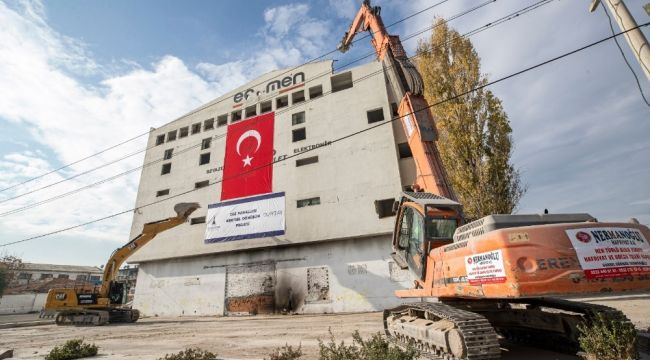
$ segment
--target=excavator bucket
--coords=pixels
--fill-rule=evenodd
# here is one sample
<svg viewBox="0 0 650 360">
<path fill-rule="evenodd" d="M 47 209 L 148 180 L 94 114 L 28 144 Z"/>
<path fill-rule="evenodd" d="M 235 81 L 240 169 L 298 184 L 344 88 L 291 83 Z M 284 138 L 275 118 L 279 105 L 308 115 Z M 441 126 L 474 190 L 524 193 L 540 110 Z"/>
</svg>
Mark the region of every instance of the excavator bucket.
<svg viewBox="0 0 650 360">
<path fill-rule="evenodd" d="M 177 214 L 177 216 L 186 218 L 190 216 L 193 212 L 199 208 L 201 208 L 199 204 L 195 202 L 191 202 L 193 203 L 179 203 L 174 206 L 174 210 Z"/>
</svg>

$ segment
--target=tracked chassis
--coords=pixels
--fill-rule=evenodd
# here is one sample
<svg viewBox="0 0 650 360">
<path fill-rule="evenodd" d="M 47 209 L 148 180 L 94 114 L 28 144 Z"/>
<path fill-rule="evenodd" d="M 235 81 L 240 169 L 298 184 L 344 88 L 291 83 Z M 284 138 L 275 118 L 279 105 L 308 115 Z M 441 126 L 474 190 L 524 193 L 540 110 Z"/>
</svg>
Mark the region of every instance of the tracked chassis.
<svg viewBox="0 0 650 360">
<path fill-rule="evenodd" d="M 549 298 L 536 298 L 532 299 L 505 299 L 487 300 L 441 299 L 441 302 L 428 302 L 408 304 L 384 311 L 384 328 L 387 336 L 402 344 L 415 346 L 429 359 L 500 359 L 500 349 L 497 334 L 511 341 L 537 345 L 563 352 L 574 353 L 578 351 L 578 324 L 591 321 L 597 314 L 601 314 L 607 318 L 630 322 L 622 312 L 609 307 Z"/>
<path fill-rule="evenodd" d="M 110 323 L 132 323 L 138 321 L 140 313 L 135 309 L 117 309 L 116 308 L 103 310 L 95 309 L 77 309 L 63 310 L 54 314 L 55 324 L 60 325 L 91 326 L 98 326 Z M 41 317 L 47 317 L 42 315 Z"/>
</svg>

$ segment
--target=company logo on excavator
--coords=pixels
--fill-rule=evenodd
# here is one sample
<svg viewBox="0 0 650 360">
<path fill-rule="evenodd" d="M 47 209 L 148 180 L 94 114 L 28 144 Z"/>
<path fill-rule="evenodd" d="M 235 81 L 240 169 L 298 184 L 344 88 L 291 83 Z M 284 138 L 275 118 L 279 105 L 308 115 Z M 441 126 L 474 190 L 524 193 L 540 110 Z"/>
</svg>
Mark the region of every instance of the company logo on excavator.
<svg viewBox="0 0 650 360">
<path fill-rule="evenodd" d="M 591 241 L 591 237 L 588 233 L 581 231 L 579 232 L 577 232 L 575 236 L 577 240 L 578 240 L 584 243 L 588 243 Z"/>
</svg>

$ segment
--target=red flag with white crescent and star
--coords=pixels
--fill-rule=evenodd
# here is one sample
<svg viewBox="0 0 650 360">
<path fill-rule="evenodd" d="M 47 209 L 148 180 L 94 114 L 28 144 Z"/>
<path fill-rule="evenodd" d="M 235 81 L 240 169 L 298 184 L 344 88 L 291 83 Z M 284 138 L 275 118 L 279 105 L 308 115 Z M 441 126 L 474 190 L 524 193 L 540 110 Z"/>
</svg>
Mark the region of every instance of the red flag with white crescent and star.
<svg viewBox="0 0 650 360">
<path fill-rule="evenodd" d="M 274 119 L 274 113 L 272 112 L 229 125 L 227 129 L 226 143 L 224 159 L 223 178 L 221 196 L 221 201 L 272 192 L 272 186 Z"/>
</svg>

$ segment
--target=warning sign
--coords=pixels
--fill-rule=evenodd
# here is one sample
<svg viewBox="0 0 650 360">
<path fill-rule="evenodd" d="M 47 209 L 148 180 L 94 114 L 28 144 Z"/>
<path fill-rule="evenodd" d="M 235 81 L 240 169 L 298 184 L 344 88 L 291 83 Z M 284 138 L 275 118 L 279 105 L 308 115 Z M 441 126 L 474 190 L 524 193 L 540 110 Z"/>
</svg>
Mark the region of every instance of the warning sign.
<svg viewBox="0 0 650 360">
<path fill-rule="evenodd" d="M 597 227 L 565 230 L 575 249 L 581 266 L 587 278 L 603 278 L 650 274 L 650 245 L 645 237 L 638 229 L 615 227 Z"/>
<path fill-rule="evenodd" d="M 465 263 L 468 282 L 472 285 L 502 283 L 506 281 L 506 275 L 501 250 L 486 252 L 465 257 Z"/>
</svg>

